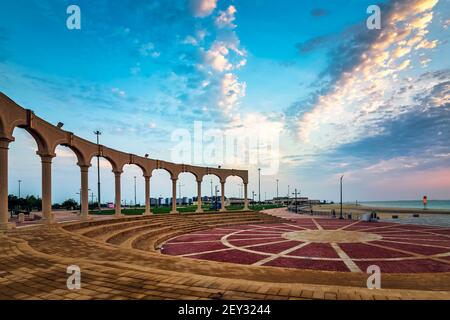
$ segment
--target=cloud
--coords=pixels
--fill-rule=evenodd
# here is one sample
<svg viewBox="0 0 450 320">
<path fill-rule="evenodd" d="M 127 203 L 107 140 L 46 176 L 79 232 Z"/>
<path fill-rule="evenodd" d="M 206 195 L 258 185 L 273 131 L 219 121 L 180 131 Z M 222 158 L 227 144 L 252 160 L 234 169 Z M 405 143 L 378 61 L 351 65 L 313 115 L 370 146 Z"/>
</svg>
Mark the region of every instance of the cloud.
<svg viewBox="0 0 450 320">
<path fill-rule="evenodd" d="M 221 80 L 221 95 L 218 104 L 221 109 L 227 114 L 231 113 L 234 108 L 237 104 L 240 98 L 244 97 L 246 92 L 246 82 L 239 82 L 237 76 L 231 73 L 226 73 Z"/>
<path fill-rule="evenodd" d="M 320 17 L 325 16 L 329 14 L 329 11 L 326 9 L 321 8 L 318 8 L 311 10 L 311 15 L 315 17 Z"/>
<path fill-rule="evenodd" d="M 147 42 L 149 43 L 142 44 L 139 50 L 140 55 L 146 57 L 150 56 L 154 58 L 156 58 L 160 56 L 160 52 L 159 52 L 155 50 L 155 45 L 151 42 Z"/>
<path fill-rule="evenodd" d="M 217 0 L 190 0 L 191 2 L 191 7 L 193 11 L 195 17 L 199 17 L 203 18 L 208 16 L 213 12 L 217 5 Z"/>
<path fill-rule="evenodd" d="M 112 88 L 111 91 L 115 96 L 122 98 L 124 98 L 126 95 L 125 91 L 122 90 L 118 88 Z"/>
<path fill-rule="evenodd" d="M 412 84 L 410 78 L 406 76 L 414 57 L 411 52 L 430 50 L 419 44 L 425 39 L 433 14 L 431 10 L 437 2 L 436 0 L 417 0 L 410 2 L 395 2 L 385 16 L 385 23 L 380 31 L 370 34 L 371 30 L 364 29 L 355 35 L 348 46 L 340 45 L 341 51 L 333 51 L 335 64 L 326 70 L 332 81 L 326 91 L 315 95 L 312 101 L 310 110 L 301 114 L 297 123 L 297 133 L 302 145 L 318 152 L 337 148 L 365 138 L 385 134 L 383 123 L 389 120 L 397 120 L 407 113 L 422 107 L 422 112 L 439 105 L 430 100 L 428 106 L 424 107 L 414 100 L 419 94 L 428 92 L 444 81 L 435 77 L 424 77 L 414 82 L 414 88 L 406 94 L 398 94 L 398 89 Z"/>
<path fill-rule="evenodd" d="M 233 23 L 236 18 L 235 17 L 235 13 L 237 12 L 236 8 L 232 5 L 231 5 L 224 11 L 220 11 L 215 21 L 216 26 L 220 28 L 234 28 L 237 26 Z"/>
<path fill-rule="evenodd" d="M 234 66 L 228 61 L 227 57 L 229 53 L 227 46 L 223 43 L 215 42 L 210 50 L 206 51 L 204 55 L 204 60 L 205 64 L 209 65 L 214 70 L 220 72 L 231 70 Z"/>
<path fill-rule="evenodd" d="M 332 41 L 335 37 L 334 35 L 330 36 L 320 36 L 313 38 L 301 43 L 296 43 L 296 47 L 300 53 L 305 54 L 303 53 L 308 53 L 317 49 L 324 46 L 325 45 L 331 43 Z"/>
</svg>

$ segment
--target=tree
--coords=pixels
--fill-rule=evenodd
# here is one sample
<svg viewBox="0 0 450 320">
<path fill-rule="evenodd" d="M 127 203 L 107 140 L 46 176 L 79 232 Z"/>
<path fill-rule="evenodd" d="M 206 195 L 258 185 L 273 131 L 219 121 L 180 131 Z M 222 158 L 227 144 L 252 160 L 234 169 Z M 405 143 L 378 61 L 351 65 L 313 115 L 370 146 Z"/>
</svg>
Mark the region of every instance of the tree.
<svg viewBox="0 0 450 320">
<path fill-rule="evenodd" d="M 78 206 L 78 203 L 73 199 L 68 199 L 64 201 L 61 205 L 61 206 L 67 210 L 72 210 Z"/>
<path fill-rule="evenodd" d="M 32 195 L 25 198 L 17 198 L 19 197 L 13 195 L 9 195 L 8 198 L 8 206 L 9 210 L 19 209 L 27 211 L 37 210 L 41 210 L 42 204 L 42 202 L 40 198 L 36 198 L 36 197 Z"/>
</svg>

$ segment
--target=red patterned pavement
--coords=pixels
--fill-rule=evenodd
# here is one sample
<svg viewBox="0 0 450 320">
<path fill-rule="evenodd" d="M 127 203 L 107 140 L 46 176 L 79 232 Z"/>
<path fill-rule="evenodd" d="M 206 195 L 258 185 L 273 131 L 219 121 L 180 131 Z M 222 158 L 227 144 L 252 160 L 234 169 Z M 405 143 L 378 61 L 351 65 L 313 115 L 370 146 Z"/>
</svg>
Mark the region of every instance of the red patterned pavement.
<svg viewBox="0 0 450 320">
<path fill-rule="evenodd" d="M 344 220 L 305 218 L 288 223 L 257 225 L 246 225 L 218 228 L 182 235 L 167 241 L 161 249 L 163 254 L 182 256 L 191 258 L 243 264 L 329 271 L 358 272 L 365 272 L 368 266 L 377 265 L 385 273 L 411 273 L 450 272 L 450 229 L 429 226 L 401 225 L 382 222 L 369 223 Z"/>
</svg>

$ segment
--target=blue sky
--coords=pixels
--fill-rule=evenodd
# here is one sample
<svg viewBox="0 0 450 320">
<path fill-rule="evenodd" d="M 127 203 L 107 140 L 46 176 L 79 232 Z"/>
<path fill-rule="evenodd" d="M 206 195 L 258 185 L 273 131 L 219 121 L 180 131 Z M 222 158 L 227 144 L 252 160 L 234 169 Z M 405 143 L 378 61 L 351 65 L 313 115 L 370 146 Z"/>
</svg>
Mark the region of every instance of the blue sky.
<svg viewBox="0 0 450 320">
<path fill-rule="evenodd" d="M 277 142 L 271 152 L 259 151 L 261 163 L 215 163 L 188 161 L 198 164 L 250 169 L 250 190 L 257 190 L 257 168 L 268 163 L 278 163 L 276 170 L 266 171 L 262 177 L 262 198 L 276 195 L 276 178 L 280 181 L 279 194 L 287 194 L 287 184 L 312 198 L 338 200 L 338 176 L 345 174 L 345 201 L 417 199 L 426 194 L 432 199 L 450 199 L 450 81 L 449 44 L 450 2 L 444 0 L 380 1 L 382 27 L 379 31 L 366 28 L 367 8 L 374 1 L 250 1 L 246 0 L 122 1 L 31 1 L 18 0 L 0 2 L 0 90 L 25 107 L 52 123 L 65 122 L 64 128 L 93 141 L 93 130 L 102 130 L 101 142 L 111 147 L 141 155 L 148 153 L 153 158 L 177 161 L 172 151 L 177 144 L 172 135 L 183 130 L 193 133 L 195 123 L 201 123 L 204 130 L 217 129 L 221 134 L 252 135 L 266 140 L 275 137 Z M 35 145 L 28 134 L 19 129 L 15 131 L 16 141 L 11 146 L 10 193 L 17 193 L 17 180 L 22 179 L 22 194 L 40 194 L 40 160 L 34 153 Z M 53 192 L 55 201 L 78 196 L 79 174 L 74 154 L 60 146 L 54 165 Z M 143 180 L 137 167 L 127 166 L 123 178 L 123 197 L 129 201 L 133 198 L 133 176 L 138 176 L 138 201 L 143 201 Z M 166 173 L 157 171 L 152 180 L 152 196 L 170 196 L 170 182 Z M 102 161 L 103 200 L 113 200 L 113 176 L 107 163 Z M 66 28 L 67 8 L 72 3 L 81 8 L 81 31 Z M 183 196 L 195 195 L 195 179 L 187 174 L 180 177 Z M 230 179 L 226 190 L 227 196 L 238 196 L 240 179 Z M 90 173 L 90 188 L 96 192 L 95 162 Z M 210 178 L 204 180 L 205 194 L 209 194 Z"/>
</svg>

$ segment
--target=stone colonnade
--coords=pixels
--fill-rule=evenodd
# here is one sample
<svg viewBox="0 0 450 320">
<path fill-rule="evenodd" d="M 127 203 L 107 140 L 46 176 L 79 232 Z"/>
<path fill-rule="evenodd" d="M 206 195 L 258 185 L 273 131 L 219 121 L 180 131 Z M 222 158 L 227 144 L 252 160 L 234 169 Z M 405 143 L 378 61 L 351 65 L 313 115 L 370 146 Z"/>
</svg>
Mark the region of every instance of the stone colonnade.
<svg viewBox="0 0 450 320">
<path fill-rule="evenodd" d="M 14 141 L 13 132 L 15 128 L 23 128 L 32 135 L 38 146 L 37 154 L 41 157 L 42 183 L 42 210 L 43 220 L 47 223 L 53 223 L 54 219 L 51 208 L 52 204 L 52 186 L 51 182 L 52 170 L 52 161 L 55 156 L 55 148 L 60 145 L 68 147 L 76 154 L 80 169 L 81 191 L 81 217 L 89 220 L 88 193 L 88 175 L 92 159 L 97 156 L 104 157 L 111 163 L 115 177 L 115 217 L 121 217 L 121 175 L 126 164 L 134 164 L 141 168 L 145 181 L 145 215 L 151 214 L 150 199 L 150 180 L 154 169 L 165 169 L 171 175 L 172 185 L 172 214 L 177 214 L 176 202 L 177 182 L 179 174 L 183 172 L 189 172 L 196 176 L 198 200 L 197 214 L 202 212 L 201 189 L 201 184 L 204 176 L 211 174 L 216 176 L 220 179 L 221 187 L 221 211 L 225 211 L 225 182 L 228 176 L 238 176 L 243 180 L 244 188 L 244 210 L 248 210 L 248 195 L 247 191 L 248 179 L 248 171 L 241 170 L 203 167 L 172 163 L 126 153 L 93 143 L 49 123 L 35 115 L 31 110 L 25 109 L 0 92 L 0 230 L 7 230 L 15 226 L 8 222 L 9 215 L 8 208 L 8 152 L 10 143 Z"/>
</svg>

